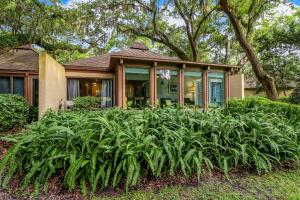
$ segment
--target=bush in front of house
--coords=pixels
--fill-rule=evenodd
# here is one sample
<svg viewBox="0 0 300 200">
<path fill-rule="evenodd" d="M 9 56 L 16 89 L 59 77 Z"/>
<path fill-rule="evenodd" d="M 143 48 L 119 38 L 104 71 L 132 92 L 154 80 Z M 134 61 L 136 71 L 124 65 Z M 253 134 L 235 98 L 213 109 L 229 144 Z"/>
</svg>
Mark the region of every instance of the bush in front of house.
<svg viewBox="0 0 300 200">
<path fill-rule="evenodd" d="M 73 99 L 73 105 L 72 110 L 78 110 L 76 111 L 85 110 L 96 110 L 100 108 L 101 106 L 101 98 L 99 97 L 89 96 L 86 96 L 82 97 L 78 97 Z"/>
<path fill-rule="evenodd" d="M 235 113 L 252 112 L 256 110 L 263 112 L 266 114 L 271 113 L 275 113 L 275 114 L 284 116 L 291 119 L 296 122 L 300 122 L 300 105 L 293 104 L 285 102 L 273 101 L 263 97 L 248 97 L 243 100 L 233 100 L 229 101 L 227 107 L 226 111 L 232 112 L 231 113 L 231 114 Z"/>
<path fill-rule="evenodd" d="M 292 165 L 299 160 L 300 154 L 299 144 L 300 130 L 300 122 L 295 121 L 295 113 L 290 113 L 290 118 L 282 115 L 278 105 L 278 109 L 269 109 L 267 113 L 261 108 L 270 103 L 263 100 L 257 100 L 254 106 L 254 101 L 247 100 L 234 102 L 238 109 L 228 108 L 214 109 L 204 112 L 181 108 L 163 108 L 136 110 L 122 110 L 117 108 L 93 111 L 75 112 L 47 112 L 44 117 L 22 135 L 6 137 L 1 139 L 16 143 L 2 160 L 0 166 L 0 175 L 4 176 L 1 181 L 4 188 L 8 186 L 13 175 L 22 173 L 22 187 L 25 188 L 32 184 L 36 191 L 50 179 L 58 174 L 63 174 L 64 183 L 67 188 L 72 190 L 80 186 L 84 195 L 88 190 L 95 191 L 98 186 L 102 188 L 123 186 L 127 189 L 138 184 L 140 180 L 148 177 L 157 178 L 167 175 L 182 174 L 187 177 L 193 174 L 197 174 L 198 178 L 214 169 L 223 171 L 226 176 L 230 170 L 241 168 L 255 170 L 259 173 L 271 171 L 275 167 L 280 167 L 287 163 Z M 287 108 L 283 108 L 284 113 Z"/>
<path fill-rule="evenodd" d="M 27 122 L 29 111 L 29 107 L 27 103 L 23 97 L 18 95 L 4 94 L 0 94 L 0 132 L 10 130 L 24 126 Z"/>
<path fill-rule="evenodd" d="M 291 103 L 300 104 L 300 82 L 299 82 L 296 87 L 293 91 L 292 94 L 291 94 L 289 99 Z"/>
</svg>

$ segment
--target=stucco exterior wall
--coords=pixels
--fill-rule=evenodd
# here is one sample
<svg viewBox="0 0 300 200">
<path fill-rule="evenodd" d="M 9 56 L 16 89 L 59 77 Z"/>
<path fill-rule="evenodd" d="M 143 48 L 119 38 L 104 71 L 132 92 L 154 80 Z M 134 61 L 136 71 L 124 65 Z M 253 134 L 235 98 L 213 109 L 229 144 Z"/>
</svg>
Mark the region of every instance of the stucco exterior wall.
<svg viewBox="0 0 300 200">
<path fill-rule="evenodd" d="M 244 92 L 244 74 L 237 74 L 235 75 L 230 75 L 229 78 L 229 98 L 232 99 L 243 99 L 245 95 Z"/>
<path fill-rule="evenodd" d="M 41 53 L 39 56 L 39 117 L 42 117 L 46 110 L 50 108 L 54 110 L 61 108 L 63 109 L 65 104 L 66 98 L 66 85 L 65 68 L 61 65 L 54 59 L 46 53 Z"/>
</svg>

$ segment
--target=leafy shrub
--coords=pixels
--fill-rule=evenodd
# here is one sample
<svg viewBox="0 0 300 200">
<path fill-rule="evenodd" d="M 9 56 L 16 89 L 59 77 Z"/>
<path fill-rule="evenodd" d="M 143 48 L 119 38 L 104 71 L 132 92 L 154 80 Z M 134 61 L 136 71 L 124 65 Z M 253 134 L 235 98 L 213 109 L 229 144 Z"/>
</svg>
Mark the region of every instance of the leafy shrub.
<svg viewBox="0 0 300 200">
<path fill-rule="evenodd" d="M 273 101 L 270 100 L 262 97 L 249 97 L 243 100 L 233 100 L 229 101 L 227 111 L 231 111 L 229 112 L 234 113 L 252 112 L 255 110 L 261 111 L 265 113 L 266 114 L 270 113 L 274 113 L 278 115 L 281 115 L 295 122 L 299 122 L 300 120 L 300 106 L 298 105 L 283 102 Z"/>
<path fill-rule="evenodd" d="M 38 120 L 38 107 L 34 106 L 30 106 L 29 111 L 28 118 L 27 122 L 28 120 L 28 123 L 30 123 Z"/>
<path fill-rule="evenodd" d="M 86 97 L 78 97 L 73 100 L 73 105 L 72 109 L 75 110 L 95 110 L 99 109 L 101 105 L 101 101 L 100 97 L 88 96 L 84 96 Z"/>
<path fill-rule="evenodd" d="M 29 111 L 29 107 L 26 102 L 24 98 L 18 95 L 2 94 L 0 94 L 0 132 L 10 130 L 16 128 L 21 127 L 26 124 L 28 116 Z"/>
<path fill-rule="evenodd" d="M 255 108 L 246 112 L 242 109 L 247 107 L 244 102 L 234 101 L 241 111 L 228 109 L 216 111 L 196 112 L 189 109 L 180 109 L 168 108 L 162 109 L 128 110 L 112 109 L 84 112 L 49 112 L 39 121 L 32 125 L 30 130 L 19 136 L 12 136 L 1 139 L 16 143 L 2 160 L 0 166 L 0 175 L 5 173 L 1 186 L 6 187 L 15 173 L 22 171 L 25 175 L 21 183 L 24 189 L 31 183 L 37 189 L 54 175 L 63 170 L 64 178 L 64 183 L 71 191 L 79 182 L 84 193 L 89 183 L 91 191 L 95 191 L 97 185 L 105 188 L 111 185 L 117 188 L 123 181 L 126 188 L 136 185 L 141 178 L 149 176 L 158 177 L 168 174 L 173 175 L 178 171 L 188 176 L 195 172 L 200 179 L 202 174 L 214 169 L 222 170 L 226 175 L 232 168 L 241 167 L 255 169 L 258 173 L 271 171 L 274 165 L 279 166 L 286 163 L 292 163 L 298 160 L 300 153 L 299 145 L 300 131 L 300 121 L 296 123 L 283 115 L 272 112 L 266 113 Z"/>
<path fill-rule="evenodd" d="M 300 104 L 300 81 L 297 85 L 297 86 L 293 91 L 290 97 L 290 101 L 291 103 Z"/>
</svg>

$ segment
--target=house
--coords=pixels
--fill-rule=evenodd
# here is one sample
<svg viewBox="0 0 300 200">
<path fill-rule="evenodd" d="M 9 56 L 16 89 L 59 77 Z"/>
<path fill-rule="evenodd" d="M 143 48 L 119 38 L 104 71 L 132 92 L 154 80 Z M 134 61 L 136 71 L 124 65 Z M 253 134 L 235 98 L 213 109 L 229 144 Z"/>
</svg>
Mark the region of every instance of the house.
<svg viewBox="0 0 300 200">
<path fill-rule="evenodd" d="M 261 85 L 257 80 L 257 79 L 253 77 L 249 77 L 244 79 L 244 90 L 245 96 L 266 96 L 266 94 L 263 89 Z M 282 98 L 290 96 L 293 91 L 296 87 L 297 86 L 297 82 L 295 81 L 291 81 L 287 83 L 286 82 L 285 87 L 283 87 L 279 85 L 277 88 L 278 94 L 280 98 Z"/>
<path fill-rule="evenodd" d="M 217 105 L 221 105 L 231 98 L 243 98 L 244 92 L 244 85 L 243 75 L 238 73 L 239 67 L 234 65 L 216 64 L 186 61 L 180 59 L 159 54 L 149 50 L 143 43 L 135 43 L 128 49 L 66 63 L 62 65 L 57 62 L 45 52 L 37 54 L 30 46 L 23 46 L 15 49 L 10 52 L 0 56 L 0 93 L 19 93 L 24 96 L 30 104 L 37 105 L 38 100 L 40 116 L 49 108 L 55 109 L 67 107 L 72 104 L 73 99 L 80 96 L 97 96 L 101 97 L 101 107 L 110 107 L 115 106 L 123 108 L 148 105 L 153 106 L 160 106 L 176 104 L 189 106 L 206 107 L 212 104 Z"/>
</svg>

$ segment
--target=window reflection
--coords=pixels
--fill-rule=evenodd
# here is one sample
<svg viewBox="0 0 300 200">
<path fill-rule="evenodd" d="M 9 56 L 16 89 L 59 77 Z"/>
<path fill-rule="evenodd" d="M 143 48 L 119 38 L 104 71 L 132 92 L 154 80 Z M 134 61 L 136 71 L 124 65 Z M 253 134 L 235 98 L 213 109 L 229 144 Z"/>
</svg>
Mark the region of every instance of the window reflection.
<svg viewBox="0 0 300 200">
<path fill-rule="evenodd" d="M 178 78 L 178 74 L 177 70 L 157 70 L 157 77 L 156 75 L 157 81 L 157 104 L 163 107 L 163 106 L 167 105 L 168 106 L 176 104 L 178 104 L 179 89 Z"/>
<path fill-rule="evenodd" d="M 185 71 L 184 74 L 184 104 L 187 106 L 202 106 L 202 90 L 203 92 L 202 85 L 202 72 L 200 71 Z"/>
</svg>

